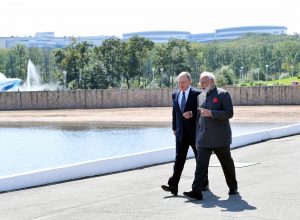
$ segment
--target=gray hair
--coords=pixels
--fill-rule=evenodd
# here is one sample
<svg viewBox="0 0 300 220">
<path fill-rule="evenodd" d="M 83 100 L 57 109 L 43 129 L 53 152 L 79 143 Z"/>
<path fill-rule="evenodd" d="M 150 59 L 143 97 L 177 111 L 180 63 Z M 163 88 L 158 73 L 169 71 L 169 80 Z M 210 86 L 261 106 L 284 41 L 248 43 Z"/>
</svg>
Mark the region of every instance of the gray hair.
<svg viewBox="0 0 300 220">
<path fill-rule="evenodd" d="M 212 83 L 215 83 L 215 77 L 213 73 L 209 72 L 202 72 L 200 75 L 200 79 L 204 77 L 207 77 L 214 82 Z"/>
<path fill-rule="evenodd" d="M 182 72 L 178 75 L 178 79 L 183 76 L 186 76 L 191 82 L 192 80 L 190 73 L 186 72 Z"/>
</svg>

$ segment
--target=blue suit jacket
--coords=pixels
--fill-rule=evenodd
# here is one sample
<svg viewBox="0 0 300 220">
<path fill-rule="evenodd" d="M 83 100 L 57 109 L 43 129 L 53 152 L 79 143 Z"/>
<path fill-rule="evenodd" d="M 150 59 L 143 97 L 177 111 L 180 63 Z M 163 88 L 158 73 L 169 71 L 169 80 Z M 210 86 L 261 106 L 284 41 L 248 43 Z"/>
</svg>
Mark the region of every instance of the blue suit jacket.
<svg viewBox="0 0 300 220">
<path fill-rule="evenodd" d="M 178 103 L 178 99 L 179 93 L 181 91 L 177 91 L 172 94 L 173 105 L 172 120 L 172 127 L 173 131 L 176 131 L 176 141 L 181 141 L 184 135 L 190 142 L 195 142 L 196 125 L 197 109 L 197 98 L 200 93 L 201 93 L 200 90 L 191 87 L 187 100 L 185 107 L 184 112 L 188 111 L 192 111 L 193 113 L 193 117 L 189 119 L 185 119 Z"/>
</svg>

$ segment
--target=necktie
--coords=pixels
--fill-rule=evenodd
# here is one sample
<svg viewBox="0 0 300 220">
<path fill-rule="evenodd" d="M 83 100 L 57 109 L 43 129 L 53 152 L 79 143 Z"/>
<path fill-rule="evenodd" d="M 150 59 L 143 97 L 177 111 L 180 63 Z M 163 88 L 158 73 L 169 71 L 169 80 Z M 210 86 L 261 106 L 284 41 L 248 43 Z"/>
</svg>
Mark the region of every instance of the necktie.
<svg viewBox="0 0 300 220">
<path fill-rule="evenodd" d="M 182 112 L 184 112 L 185 105 L 186 103 L 185 92 L 182 92 L 181 106 L 180 107 Z"/>
</svg>

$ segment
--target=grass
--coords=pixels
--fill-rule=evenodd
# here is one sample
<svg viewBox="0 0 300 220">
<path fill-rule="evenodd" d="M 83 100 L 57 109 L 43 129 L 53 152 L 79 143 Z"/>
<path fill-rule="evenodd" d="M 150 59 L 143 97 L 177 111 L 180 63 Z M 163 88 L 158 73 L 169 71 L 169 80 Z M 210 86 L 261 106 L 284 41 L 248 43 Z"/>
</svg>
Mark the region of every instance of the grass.
<svg viewBox="0 0 300 220">
<path fill-rule="evenodd" d="M 277 80 L 270 81 L 270 83 L 275 84 L 290 85 L 292 85 L 292 82 L 296 82 L 295 81 L 299 83 L 300 83 L 300 79 L 299 79 L 296 77 L 288 77 L 290 78 L 286 78 Z"/>
<path fill-rule="evenodd" d="M 271 86 L 274 85 L 283 85 L 287 86 L 292 85 L 292 82 L 298 82 L 300 86 L 300 80 L 299 78 L 295 76 L 296 77 L 292 77 L 281 79 L 269 81 L 255 81 L 251 83 L 243 83 L 239 85 L 244 86 L 248 86 L 265 85 Z"/>
</svg>

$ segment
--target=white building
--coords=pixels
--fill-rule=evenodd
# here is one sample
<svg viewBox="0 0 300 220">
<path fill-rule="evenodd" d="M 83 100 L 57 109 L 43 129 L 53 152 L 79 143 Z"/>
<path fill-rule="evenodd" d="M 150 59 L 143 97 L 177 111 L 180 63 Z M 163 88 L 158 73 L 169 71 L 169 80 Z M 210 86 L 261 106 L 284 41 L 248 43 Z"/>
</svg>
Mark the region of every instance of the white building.
<svg viewBox="0 0 300 220">
<path fill-rule="evenodd" d="M 180 31 L 146 31 L 144 32 L 137 32 L 127 33 L 123 34 L 123 38 L 121 38 L 125 41 L 129 40 L 131 37 L 136 36 L 143 37 L 147 38 L 156 43 L 165 43 L 169 41 L 167 40 L 173 39 L 177 39 L 188 40 L 189 36 L 190 36 L 190 32 Z"/>
<path fill-rule="evenodd" d="M 151 31 L 137 32 L 127 33 L 123 34 L 122 40 L 126 41 L 134 36 L 144 37 L 156 43 L 165 43 L 172 39 L 179 39 L 186 40 L 190 42 L 203 42 L 220 41 L 236 39 L 242 37 L 246 34 L 251 33 L 260 33 L 273 34 L 278 35 L 287 33 L 287 27 L 283 26 L 246 26 L 242 27 L 234 27 L 219 29 L 212 33 L 205 33 L 191 34 L 190 32 L 182 31 Z M 15 46 L 18 44 L 22 44 L 28 47 L 49 48 L 63 48 L 71 44 L 75 39 L 77 42 L 81 42 L 85 41 L 94 45 L 97 46 L 101 45 L 104 40 L 115 36 L 96 36 L 72 37 L 74 36 L 56 37 L 54 36 L 54 32 L 37 32 L 33 38 L 32 36 L 26 37 L 20 37 L 16 36 L 6 37 L 0 37 L 0 48 L 10 48 Z"/>
</svg>

